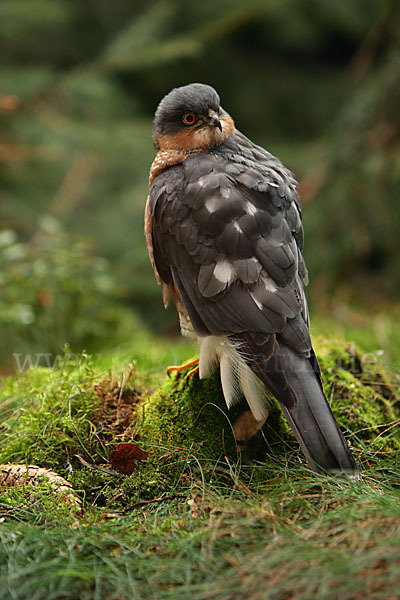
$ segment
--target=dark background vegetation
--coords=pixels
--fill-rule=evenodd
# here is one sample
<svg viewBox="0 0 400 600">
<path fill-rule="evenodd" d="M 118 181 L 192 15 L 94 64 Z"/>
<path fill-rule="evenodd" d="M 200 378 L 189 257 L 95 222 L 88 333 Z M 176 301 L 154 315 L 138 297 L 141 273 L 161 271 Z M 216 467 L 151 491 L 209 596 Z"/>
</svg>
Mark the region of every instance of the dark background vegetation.
<svg viewBox="0 0 400 600">
<path fill-rule="evenodd" d="M 13 352 L 58 352 L 67 340 L 77 350 L 126 340 L 140 322 L 169 336 L 177 331 L 174 312 L 165 314 L 149 263 L 142 230 L 149 166 L 154 155 L 151 138 L 152 116 L 161 97 L 174 87 L 198 80 L 216 86 L 225 109 L 229 111 L 242 131 L 280 157 L 299 179 L 303 198 L 306 239 L 305 253 L 312 283 L 308 292 L 314 314 L 339 322 L 351 319 L 361 326 L 377 315 L 395 312 L 400 286 L 400 8 L 398 0 L 229 0 L 193 2 L 165 0 L 143 2 L 129 0 L 2 0 L 0 7 L 0 105 L 1 133 L 0 156 L 1 181 L 0 224 L 0 364 L 8 364 Z"/>
</svg>

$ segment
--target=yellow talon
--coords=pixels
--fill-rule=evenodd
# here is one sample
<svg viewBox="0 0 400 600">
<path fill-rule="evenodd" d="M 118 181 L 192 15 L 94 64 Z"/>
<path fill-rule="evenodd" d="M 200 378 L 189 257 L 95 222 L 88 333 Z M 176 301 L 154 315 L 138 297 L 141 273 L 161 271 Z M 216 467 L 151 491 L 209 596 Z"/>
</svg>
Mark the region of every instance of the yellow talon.
<svg viewBox="0 0 400 600">
<path fill-rule="evenodd" d="M 171 366 L 167 367 L 167 372 L 170 376 L 173 371 L 177 371 L 179 373 L 191 367 L 195 367 L 196 368 L 190 370 L 188 374 L 187 372 L 187 377 L 192 377 L 199 369 L 199 358 L 192 360 L 182 365 L 176 366 Z"/>
<path fill-rule="evenodd" d="M 199 365 L 196 366 L 196 367 L 192 369 L 187 373 L 186 377 L 189 378 L 193 377 L 195 374 L 199 372 Z"/>
</svg>

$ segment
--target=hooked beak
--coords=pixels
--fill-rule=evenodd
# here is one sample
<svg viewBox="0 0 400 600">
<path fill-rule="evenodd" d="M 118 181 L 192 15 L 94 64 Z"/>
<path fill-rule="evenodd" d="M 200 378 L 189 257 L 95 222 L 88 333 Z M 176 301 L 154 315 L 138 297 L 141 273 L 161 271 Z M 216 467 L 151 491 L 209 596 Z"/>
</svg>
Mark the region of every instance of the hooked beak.
<svg viewBox="0 0 400 600">
<path fill-rule="evenodd" d="M 211 126 L 216 127 L 222 132 L 222 125 L 220 121 L 219 115 L 214 111 L 210 110 L 208 115 L 207 124 Z"/>
</svg>

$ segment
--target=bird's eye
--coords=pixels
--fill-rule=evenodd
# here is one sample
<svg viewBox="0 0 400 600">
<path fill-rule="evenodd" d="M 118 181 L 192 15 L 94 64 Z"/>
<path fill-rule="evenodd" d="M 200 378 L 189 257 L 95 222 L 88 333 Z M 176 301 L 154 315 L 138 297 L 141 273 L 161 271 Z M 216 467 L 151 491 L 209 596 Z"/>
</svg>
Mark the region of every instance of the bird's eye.
<svg viewBox="0 0 400 600">
<path fill-rule="evenodd" d="M 218 114 L 221 114 L 222 110 L 220 106 L 218 108 Z"/>
<path fill-rule="evenodd" d="M 185 113 L 182 118 L 183 123 L 186 125 L 192 125 L 196 122 L 197 118 L 195 114 L 193 113 Z"/>
</svg>

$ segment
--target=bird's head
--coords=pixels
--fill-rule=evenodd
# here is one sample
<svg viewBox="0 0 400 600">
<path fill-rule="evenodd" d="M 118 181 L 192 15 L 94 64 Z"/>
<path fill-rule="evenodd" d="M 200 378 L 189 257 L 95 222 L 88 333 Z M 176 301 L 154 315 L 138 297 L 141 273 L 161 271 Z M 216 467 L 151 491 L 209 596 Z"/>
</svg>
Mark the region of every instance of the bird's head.
<svg viewBox="0 0 400 600">
<path fill-rule="evenodd" d="M 153 132 L 153 140 L 156 148 L 162 150 L 207 151 L 220 144 L 234 132 L 234 123 L 230 116 L 221 108 L 219 96 L 213 88 L 207 85 L 196 83 L 174 89 L 163 98 L 158 107 L 155 114 Z"/>
</svg>

